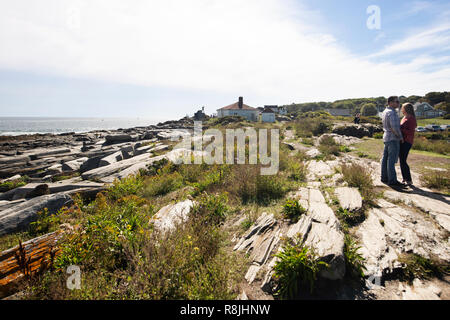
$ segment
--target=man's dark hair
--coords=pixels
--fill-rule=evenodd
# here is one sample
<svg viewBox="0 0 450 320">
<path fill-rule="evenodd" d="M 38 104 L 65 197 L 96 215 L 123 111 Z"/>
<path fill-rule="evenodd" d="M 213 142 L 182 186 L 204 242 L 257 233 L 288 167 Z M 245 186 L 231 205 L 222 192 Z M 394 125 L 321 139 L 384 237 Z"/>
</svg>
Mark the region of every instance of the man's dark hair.
<svg viewBox="0 0 450 320">
<path fill-rule="evenodd" d="M 387 104 L 388 102 L 388 104 L 397 100 L 398 100 L 398 97 L 396 96 L 390 96 L 388 99 Z"/>
</svg>

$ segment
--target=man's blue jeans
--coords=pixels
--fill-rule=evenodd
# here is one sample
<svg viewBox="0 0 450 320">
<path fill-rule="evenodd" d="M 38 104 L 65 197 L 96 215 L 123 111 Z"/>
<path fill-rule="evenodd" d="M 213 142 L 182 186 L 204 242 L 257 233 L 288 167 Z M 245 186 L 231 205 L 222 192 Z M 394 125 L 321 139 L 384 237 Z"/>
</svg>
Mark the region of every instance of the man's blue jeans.
<svg viewBox="0 0 450 320">
<path fill-rule="evenodd" d="M 395 164 L 398 159 L 400 147 L 400 141 L 396 140 L 391 141 L 384 143 L 384 150 L 382 159 L 381 164 L 381 181 L 386 182 L 389 184 L 397 183 L 397 178 L 395 168 Z"/>
</svg>

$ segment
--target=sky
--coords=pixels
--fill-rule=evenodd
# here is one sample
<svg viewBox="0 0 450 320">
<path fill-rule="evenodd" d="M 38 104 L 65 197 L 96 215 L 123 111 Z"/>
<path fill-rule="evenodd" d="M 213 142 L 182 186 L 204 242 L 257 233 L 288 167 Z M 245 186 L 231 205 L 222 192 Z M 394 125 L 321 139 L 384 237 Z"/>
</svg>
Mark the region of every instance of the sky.
<svg viewBox="0 0 450 320">
<path fill-rule="evenodd" d="M 0 116 L 115 117 L 143 117 L 161 120 L 177 119 L 192 114 L 203 106 L 208 114 L 237 101 L 239 96 L 244 96 L 244 103 L 254 107 L 316 101 L 333 101 L 338 99 L 398 95 L 423 95 L 431 91 L 450 91 L 450 1 L 330 0 L 50 0 L 0 0 Z"/>
</svg>

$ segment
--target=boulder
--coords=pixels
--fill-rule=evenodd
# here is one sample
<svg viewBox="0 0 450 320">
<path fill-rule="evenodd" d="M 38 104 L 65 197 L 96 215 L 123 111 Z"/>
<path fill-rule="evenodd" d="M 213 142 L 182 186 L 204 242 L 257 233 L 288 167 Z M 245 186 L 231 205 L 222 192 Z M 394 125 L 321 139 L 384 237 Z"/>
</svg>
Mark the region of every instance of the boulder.
<svg viewBox="0 0 450 320">
<path fill-rule="evenodd" d="M 49 188 L 47 184 L 38 184 L 33 190 L 29 192 L 25 195 L 25 198 L 32 198 L 48 194 L 50 194 L 50 192 Z"/>
<path fill-rule="evenodd" d="M 191 209 L 195 203 L 191 200 L 184 200 L 186 201 L 179 202 L 175 204 L 171 204 L 164 207 L 159 210 L 151 219 L 150 223 L 152 223 L 155 229 L 164 232 L 171 231 L 175 228 L 178 223 L 181 223 L 187 220 Z"/>
<path fill-rule="evenodd" d="M 101 167 L 109 165 L 117 162 L 122 160 L 123 158 L 122 152 L 120 151 L 118 151 L 116 152 L 101 159 L 100 159 L 98 167 Z"/>
<path fill-rule="evenodd" d="M 372 137 L 373 133 L 384 131 L 380 127 L 380 126 L 369 124 L 347 124 L 343 125 L 336 125 L 331 132 L 339 135 L 350 136 L 359 138 L 368 137 Z"/>
<path fill-rule="evenodd" d="M 26 229 L 29 225 L 29 224 L 37 219 L 37 213 L 45 208 L 48 209 L 49 214 L 55 214 L 61 207 L 70 205 L 74 202 L 70 196 L 63 194 L 54 194 L 52 195 L 45 195 L 37 197 L 0 212 L 0 236 Z"/>
<path fill-rule="evenodd" d="M 81 167 L 89 158 L 87 157 L 84 157 L 70 161 L 64 162 L 62 165 L 62 169 L 64 172 L 68 172 L 79 171 Z"/>
<path fill-rule="evenodd" d="M 113 144 L 117 143 L 124 142 L 132 141 L 132 136 L 128 134 L 116 134 L 112 135 L 107 135 L 105 136 L 106 144 Z"/>
</svg>

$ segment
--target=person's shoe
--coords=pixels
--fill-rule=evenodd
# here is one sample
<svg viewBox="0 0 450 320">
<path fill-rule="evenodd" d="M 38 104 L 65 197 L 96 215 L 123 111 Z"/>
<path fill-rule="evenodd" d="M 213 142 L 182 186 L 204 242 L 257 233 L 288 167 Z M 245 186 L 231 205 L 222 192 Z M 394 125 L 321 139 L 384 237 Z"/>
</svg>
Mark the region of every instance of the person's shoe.
<svg viewBox="0 0 450 320">
<path fill-rule="evenodd" d="M 406 187 L 406 185 L 398 181 L 397 181 L 393 183 L 389 183 L 387 184 L 391 187 L 404 188 Z"/>
<path fill-rule="evenodd" d="M 388 184 L 388 181 L 386 180 L 381 180 L 382 183 L 387 184 Z"/>
</svg>

